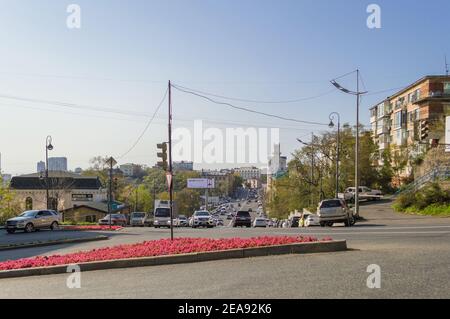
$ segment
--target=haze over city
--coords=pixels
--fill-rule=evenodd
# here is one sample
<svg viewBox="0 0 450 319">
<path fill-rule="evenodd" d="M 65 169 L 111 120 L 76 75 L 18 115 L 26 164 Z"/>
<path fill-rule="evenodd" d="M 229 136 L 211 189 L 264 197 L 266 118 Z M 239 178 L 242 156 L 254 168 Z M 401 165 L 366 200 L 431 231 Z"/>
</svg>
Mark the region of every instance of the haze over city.
<svg viewBox="0 0 450 319">
<path fill-rule="evenodd" d="M 248 107 L 259 111 L 327 124 L 329 112 L 340 111 L 343 122 L 355 124 L 355 102 L 352 97 L 333 89 L 329 80 L 358 68 L 369 94 L 362 99 L 361 122 L 369 126 L 369 108 L 399 88 L 406 86 L 425 74 L 445 74 L 444 55 L 450 52 L 450 44 L 441 40 L 440 34 L 447 29 L 448 1 L 433 1 L 433 7 L 440 10 L 429 10 L 430 4 L 423 2 L 399 1 L 377 1 L 382 9 L 382 29 L 370 29 L 366 27 L 367 1 L 284 1 L 280 4 L 272 1 L 134 1 L 132 7 L 121 1 L 77 1 L 82 9 L 81 29 L 69 29 L 66 25 L 68 1 L 15 1 L 1 0 L 0 20 L 5 27 L 0 29 L 3 51 L 0 63 L 0 93 L 2 170 L 13 175 L 35 172 L 37 162 L 44 159 L 45 136 L 52 135 L 55 148 L 50 155 L 68 157 L 70 169 L 89 166 L 89 159 L 98 155 L 120 156 L 133 145 L 164 95 L 168 80 L 189 88 L 225 96 L 251 100 L 274 101 L 305 99 L 295 103 L 273 104 L 236 101 L 236 105 Z M 210 127 L 279 127 L 283 155 L 288 155 L 299 147 L 296 136 L 308 140 L 311 133 L 329 130 L 328 126 L 294 123 L 245 112 L 219 105 L 173 90 L 174 126 L 192 128 L 194 119 L 202 119 Z M 167 139 L 165 104 L 148 130 L 135 148 L 119 161 L 154 165 L 156 144 Z M 355 87 L 355 77 L 345 77 L 342 84 Z M 83 107 L 50 104 L 43 101 L 72 103 Z M 434 21 L 426 24 L 412 24 L 408 22 L 416 19 Z M 195 165 L 216 168 L 221 165 Z"/>
</svg>

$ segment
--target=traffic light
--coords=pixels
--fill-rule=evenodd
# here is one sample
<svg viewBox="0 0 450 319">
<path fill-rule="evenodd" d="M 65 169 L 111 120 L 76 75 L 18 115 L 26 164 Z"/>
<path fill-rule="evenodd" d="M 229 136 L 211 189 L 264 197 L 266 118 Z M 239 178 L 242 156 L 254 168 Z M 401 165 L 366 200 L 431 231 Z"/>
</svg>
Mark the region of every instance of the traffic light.
<svg viewBox="0 0 450 319">
<path fill-rule="evenodd" d="M 157 166 L 166 171 L 168 170 L 167 155 L 167 143 L 160 143 L 162 144 L 157 144 L 157 148 L 161 151 L 157 153 L 158 158 L 162 159 L 160 160 L 162 161 L 158 161 Z"/>
<path fill-rule="evenodd" d="M 116 176 L 113 180 L 112 187 L 114 192 L 117 192 L 118 190 L 118 179 Z"/>
</svg>

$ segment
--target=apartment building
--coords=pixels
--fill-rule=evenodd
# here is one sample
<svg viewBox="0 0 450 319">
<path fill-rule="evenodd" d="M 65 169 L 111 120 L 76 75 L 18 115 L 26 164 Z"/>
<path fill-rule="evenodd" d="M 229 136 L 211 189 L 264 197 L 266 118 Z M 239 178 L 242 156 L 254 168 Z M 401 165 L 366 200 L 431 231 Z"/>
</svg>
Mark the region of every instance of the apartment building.
<svg viewBox="0 0 450 319">
<path fill-rule="evenodd" d="M 242 167 L 240 168 L 236 168 L 234 171 L 245 180 L 260 179 L 261 177 L 261 171 L 259 168 L 255 167 Z"/>
<path fill-rule="evenodd" d="M 407 87 L 384 100 L 370 109 L 372 131 L 374 140 L 378 147 L 380 154 L 386 149 L 399 150 L 402 146 L 406 146 L 411 156 L 417 155 L 425 151 L 431 143 L 437 144 L 444 143 L 445 137 L 445 116 L 450 114 L 450 76 L 425 76 Z M 408 175 L 408 168 L 404 173 Z"/>
</svg>

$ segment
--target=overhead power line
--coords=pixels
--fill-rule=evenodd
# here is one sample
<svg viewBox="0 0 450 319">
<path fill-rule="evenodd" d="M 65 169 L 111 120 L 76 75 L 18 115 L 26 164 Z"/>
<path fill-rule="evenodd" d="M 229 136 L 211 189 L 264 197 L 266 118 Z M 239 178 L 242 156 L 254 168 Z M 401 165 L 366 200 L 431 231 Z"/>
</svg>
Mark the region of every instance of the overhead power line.
<svg viewBox="0 0 450 319">
<path fill-rule="evenodd" d="M 256 100 L 239 98 L 223 96 L 224 95 L 219 95 L 186 87 L 179 85 L 175 85 L 179 88 L 193 92 L 206 95 L 215 97 L 228 100 L 236 101 L 253 103 L 268 104 L 284 104 L 293 103 L 311 100 L 319 98 L 330 94 L 337 91 L 335 89 L 329 90 L 320 94 L 308 97 L 294 99 L 286 100 L 280 100 L 276 101 L 276 100 L 271 101 L 265 100 Z"/>
<path fill-rule="evenodd" d="M 101 112 L 114 113 L 124 115 L 142 116 L 149 117 L 149 114 L 138 112 L 128 111 L 124 111 L 116 109 L 110 108 L 106 108 L 88 105 L 84 105 L 72 103 L 62 102 L 57 101 L 45 100 L 31 98 L 27 98 L 9 95 L 0 95 L 0 98 L 16 100 L 34 103 L 45 104 L 60 106 L 69 108 L 89 110 L 94 111 Z"/>
<path fill-rule="evenodd" d="M 133 145 L 124 153 L 120 156 L 117 158 L 120 159 L 124 157 L 130 153 L 138 144 L 141 140 L 151 125 L 153 121 L 156 116 L 162 105 L 166 99 L 168 93 L 168 89 L 166 89 L 165 93 L 161 101 L 157 107 L 151 118 L 149 120 L 146 126 Z"/>
<path fill-rule="evenodd" d="M 261 115 L 274 118 L 280 119 L 282 120 L 294 122 L 306 124 L 317 125 L 328 126 L 328 123 L 323 123 L 310 121 L 306 121 L 277 115 L 272 114 L 258 111 L 248 108 L 234 105 L 230 103 L 226 102 L 217 101 L 211 98 L 201 94 L 191 91 L 183 89 L 182 88 L 172 84 L 172 88 L 173 87 L 179 91 L 199 97 L 209 101 L 216 104 L 228 106 L 232 108 L 247 112 Z"/>
</svg>

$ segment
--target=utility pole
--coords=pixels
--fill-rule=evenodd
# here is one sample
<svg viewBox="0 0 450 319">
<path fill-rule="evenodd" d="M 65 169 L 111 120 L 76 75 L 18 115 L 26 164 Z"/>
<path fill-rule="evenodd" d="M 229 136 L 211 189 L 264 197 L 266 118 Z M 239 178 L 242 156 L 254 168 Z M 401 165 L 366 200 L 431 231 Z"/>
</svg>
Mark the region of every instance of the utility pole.
<svg viewBox="0 0 450 319">
<path fill-rule="evenodd" d="M 357 92 L 356 96 L 357 98 L 356 121 L 356 135 L 355 156 L 355 215 L 358 219 L 359 217 L 359 116 L 360 100 L 360 96 L 361 94 L 359 88 L 359 70 L 358 68 L 356 72 L 357 74 Z"/>
<path fill-rule="evenodd" d="M 171 81 L 169 81 L 168 86 L 168 129 L 169 159 L 169 174 L 173 176 L 172 157 L 172 106 L 171 85 Z M 171 178 L 170 181 L 169 185 L 170 207 L 170 224 L 171 240 L 175 239 L 174 238 L 173 231 L 173 178 Z"/>
<path fill-rule="evenodd" d="M 314 150 L 313 146 L 314 142 L 314 133 L 312 133 L 311 146 L 311 182 L 310 186 L 311 190 L 310 192 L 311 198 L 311 207 L 313 207 L 314 203 L 314 194 L 313 190 L 314 176 L 314 164 L 315 166 L 314 159 Z"/>
<path fill-rule="evenodd" d="M 138 186 L 137 184 L 135 191 L 135 212 L 139 211 L 138 210 Z"/>
<path fill-rule="evenodd" d="M 356 116 L 356 123 L 355 154 L 355 193 L 354 197 L 355 203 L 355 215 L 358 219 L 359 215 L 359 123 L 359 116 L 360 100 L 360 96 L 367 93 L 367 91 L 360 91 L 359 81 L 360 73 L 359 69 L 356 70 L 357 80 L 357 88 L 356 92 L 350 90 L 343 87 L 338 83 L 336 81 L 337 79 L 332 80 L 331 83 L 338 89 L 347 94 L 355 95 L 357 99 Z M 341 78 L 347 75 L 345 75 L 340 77 Z M 356 71 L 352 72 L 353 73 Z"/>
</svg>

